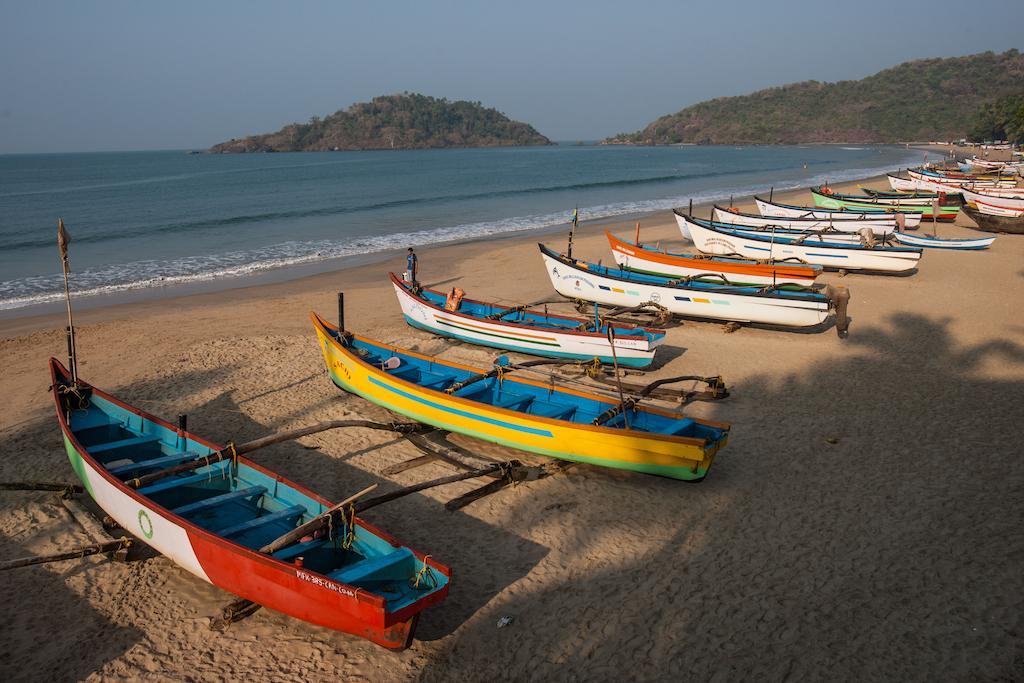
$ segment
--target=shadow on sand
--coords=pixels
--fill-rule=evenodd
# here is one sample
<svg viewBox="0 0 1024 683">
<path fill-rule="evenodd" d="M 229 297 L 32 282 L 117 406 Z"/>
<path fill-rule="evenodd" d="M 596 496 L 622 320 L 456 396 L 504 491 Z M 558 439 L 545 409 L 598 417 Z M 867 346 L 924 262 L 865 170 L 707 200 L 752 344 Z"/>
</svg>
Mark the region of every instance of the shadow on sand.
<svg viewBox="0 0 1024 683">
<path fill-rule="evenodd" d="M 734 422 L 733 439 L 706 481 L 695 487 L 649 477 L 578 468 L 572 474 L 591 473 L 575 490 L 566 490 L 565 539 L 550 544 L 552 555 L 578 554 L 557 580 L 488 608 L 451 638 L 423 671 L 423 680 L 527 678 L 531 679 L 612 680 L 627 675 L 637 680 L 820 678 L 824 670 L 837 679 L 1011 679 L 1024 675 L 1023 612 L 1024 461 L 1021 457 L 1024 381 L 991 379 L 992 367 L 1003 367 L 1019 377 L 1024 369 L 1024 347 L 1007 339 L 956 349 L 946 321 L 905 314 L 852 336 L 843 358 L 816 364 L 783 381 L 763 376 L 735 385 L 731 401 L 715 406 L 716 417 Z M 521 509 L 508 514 L 530 526 L 550 514 Z M 498 632 L 494 623 L 500 614 L 515 616 L 514 624 Z M 624 509 L 600 504 L 612 494 L 628 501 Z M 591 543 L 598 527 L 607 539 L 597 554 Z"/>
</svg>

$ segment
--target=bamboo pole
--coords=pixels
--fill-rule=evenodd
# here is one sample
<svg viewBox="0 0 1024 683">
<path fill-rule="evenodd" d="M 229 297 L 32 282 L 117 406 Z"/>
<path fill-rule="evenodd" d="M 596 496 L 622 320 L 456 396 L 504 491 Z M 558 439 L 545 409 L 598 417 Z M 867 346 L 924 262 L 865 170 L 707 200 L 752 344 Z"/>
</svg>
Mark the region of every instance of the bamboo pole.
<svg viewBox="0 0 1024 683">
<path fill-rule="evenodd" d="M 21 567 L 80 558 L 97 554 L 112 552 L 129 547 L 132 543 L 131 539 L 124 538 L 104 543 L 95 543 L 79 547 L 72 550 L 54 554 L 21 558 L 0 562 L 0 572 Z"/>
<path fill-rule="evenodd" d="M 73 385 L 77 385 L 77 353 L 69 286 L 69 261 L 68 246 L 70 242 L 70 237 L 65 228 L 63 218 L 58 218 L 58 243 L 61 259 L 68 320 L 67 332 L 69 352 L 69 365 L 71 372 Z"/>
<path fill-rule="evenodd" d="M 364 420 L 334 420 L 272 434 L 239 445 L 229 446 L 214 453 L 157 472 L 126 480 L 126 484 L 137 489 L 155 481 L 171 475 L 196 469 L 209 465 L 274 444 L 299 438 L 308 435 L 332 429 L 357 427 L 408 434 L 432 428 L 420 423 L 380 423 Z"/>
</svg>

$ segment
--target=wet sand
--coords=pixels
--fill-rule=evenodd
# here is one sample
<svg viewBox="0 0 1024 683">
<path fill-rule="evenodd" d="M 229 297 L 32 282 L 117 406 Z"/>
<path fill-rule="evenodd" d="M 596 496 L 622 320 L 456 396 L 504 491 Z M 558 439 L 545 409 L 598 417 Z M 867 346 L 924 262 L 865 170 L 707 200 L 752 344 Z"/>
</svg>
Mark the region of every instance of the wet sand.
<svg viewBox="0 0 1024 683">
<path fill-rule="evenodd" d="M 451 596 L 422 615 L 416 643 L 400 654 L 264 610 L 221 635 L 208 630 L 207 617 L 233 598 L 158 557 L 121 564 L 95 558 L 17 570 L 3 576 L 0 672 L 6 679 L 214 678 L 400 680 L 587 679 L 765 679 L 1006 680 L 1024 678 L 1024 466 L 1022 460 L 1024 385 L 1024 238 L 1002 234 L 988 252 L 928 252 L 911 277 L 825 274 L 851 289 L 849 338 L 745 328 L 730 334 L 718 323 L 684 321 L 672 327 L 655 376 L 723 374 L 733 394 L 723 402 L 690 404 L 687 414 L 733 423 L 732 438 L 704 482 L 696 485 L 586 466 L 498 493 L 455 513 L 441 505 L 481 481 L 432 490 L 368 512 L 367 519 L 454 568 Z M 400 259 L 281 283 L 91 309 L 77 316 L 82 377 L 159 416 L 188 413 L 190 429 L 216 441 L 245 440 L 282 428 L 351 416 L 387 420 L 385 410 L 337 391 L 325 376 L 307 313 L 336 316 L 336 291 L 346 291 L 348 327 L 370 337 L 486 367 L 496 352 L 436 339 L 405 326 L 384 271 L 403 267 Z M 61 315 L 0 320 L 0 388 L 9 399 L 0 426 L 3 442 L 0 480 L 74 481 L 52 413 L 45 359 L 64 352 Z M 385 489 L 451 473 L 439 464 L 384 477 L 383 468 L 419 454 L 412 446 L 385 434 L 352 430 L 318 435 L 259 451 L 253 459 L 334 500 L 376 481 Z M 442 289 L 458 285 L 474 298 L 524 303 L 552 293 L 531 235 L 419 250 L 423 283 Z M 51 494 L 1 492 L 0 558 L 50 552 L 88 540 Z M 574 253 L 611 262 L 603 228 L 631 238 L 633 224 L 617 220 L 581 224 Z M 669 211 L 643 217 L 643 240 L 685 249 Z M 970 236 L 968 218 L 938 226 L 941 236 Z M 460 443 L 493 455 L 513 453 L 466 439 Z M 777 194 L 778 199 L 809 204 L 808 192 Z M 543 240 L 562 248 L 561 233 Z"/>
</svg>

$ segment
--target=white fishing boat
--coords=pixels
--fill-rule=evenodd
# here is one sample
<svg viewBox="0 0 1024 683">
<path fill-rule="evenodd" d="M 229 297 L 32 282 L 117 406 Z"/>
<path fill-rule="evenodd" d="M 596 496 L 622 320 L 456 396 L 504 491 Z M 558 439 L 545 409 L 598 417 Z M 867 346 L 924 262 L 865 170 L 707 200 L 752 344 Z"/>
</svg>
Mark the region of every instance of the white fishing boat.
<svg viewBox="0 0 1024 683">
<path fill-rule="evenodd" d="M 897 213 L 880 210 L 859 212 L 855 211 L 817 207 L 805 207 L 776 203 L 755 196 L 755 201 L 762 217 L 801 219 L 811 219 L 838 224 L 840 230 L 847 230 L 844 226 L 851 226 L 858 222 L 864 223 L 859 227 L 871 227 L 878 234 L 886 234 L 898 228 Z M 907 228 L 915 228 L 921 223 L 921 214 L 900 213 Z"/>
<path fill-rule="evenodd" d="M 462 298 L 457 299 L 438 291 L 414 286 L 391 273 L 389 275 L 405 319 L 410 325 L 444 337 L 453 338 L 479 345 L 542 356 L 572 360 L 590 360 L 596 357 L 605 363 L 641 368 L 649 366 L 654 359 L 656 348 L 664 342 L 665 331 L 650 328 L 615 326 L 593 320 L 554 314 L 521 306 L 506 306 Z M 614 353 L 608 334 L 608 327 L 614 328 Z"/>
<path fill-rule="evenodd" d="M 859 241 L 859 232 L 863 229 L 869 229 L 875 236 L 884 236 L 892 233 L 896 228 L 881 221 L 831 221 L 812 218 L 783 218 L 767 217 L 731 211 L 720 207 L 714 207 L 714 219 L 719 222 L 752 229 L 765 230 L 781 229 L 803 233 L 804 232 L 829 231 L 838 234 L 845 233 L 852 236 L 855 241 Z M 689 239 L 684 222 L 680 222 L 680 216 L 688 215 L 676 210 L 677 223 L 684 238 Z"/>
<path fill-rule="evenodd" d="M 1020 192 L 1014 192 L 1007 190 L 974 190 L 963 188 L 962 193 L 966 202 L 974 206 L 981 212 L 985 214 L 1015 218 L 1024 216 L 1024 189 Z"/>
<path fill-rule="evenodd" d="M 546 271 L 555 290 L 563 296 L 614 306 L 632 307 L 652 303 L 662 306 L 675 315 L 715 320 L 758 323 L 786 327 L 812 327 L 826 322 L 831 309 L 830 298 L 816 291 L 792 291 L 763 286 L 751 287 L 725 286 L 702 282 L 681 283 L 674 279 L 631 272 L 571 258 L 557 253 L 541 244 L 540 249 Z"/>
<path fill-rule="evenodd" d="M 739 226 L 699 219 L 677 213 L 677 221 L 681 218 L 696 247 L 704 253 L 737 255 L 749 258 L 790 259 L 836 269 L 887 272 L 908 272 L 916 267 L 922 253 L 921 248 L 883 245 L 869 246 L 848 241 L 835 241 L 832 235 L 820 235 L 812 233 L 797 235 L 766 231 L 752 233 Z"/>
</svg>

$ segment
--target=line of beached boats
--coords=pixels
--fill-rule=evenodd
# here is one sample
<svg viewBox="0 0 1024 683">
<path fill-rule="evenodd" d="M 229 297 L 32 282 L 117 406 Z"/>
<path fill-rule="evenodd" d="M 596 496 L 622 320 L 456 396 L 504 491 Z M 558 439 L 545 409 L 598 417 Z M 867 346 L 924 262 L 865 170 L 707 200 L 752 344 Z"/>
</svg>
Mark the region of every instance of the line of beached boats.
<svg viewBox="0 0 1024 683">
<path fill-rule="evenodd" d="M 838 194 L 823 186 L 813 191 L 815 207 L 793 206 L 758 197 L 756 215 L 716 206 L 708 220 L 678 209 L 675 214 L 680 234 L 701 253 L 672 252 L 634 239 L 630 241 L 606 233 L 614 266 L 577 258 L 540 244 L 540 255 L 554 290 L 594 315 L 567 315 L 525 305 L 498 304 L 466 298 L 460 290 L 436 291 L 391 273 L 390 280 L 407 324 L 428 332 L 482 346 L 541 357 L 517 362 L 500 355 L 489 368 L 464 365 L 357 335 L 346 329 L 340 302 L 338 326 L 313 313 L 311 319 L 329 377 L 335 385 L 413 421 L 384 425 L 355 421 L 316 429 L 346 426 L 381 428 L 404 434 L 420 429 L 446 430 L 543 456 L 689 481 L 702 481 L 729 437 L 730 425 L 691 417 L 650 403 L 650 393 L 664 380 L 624 393 L 618 368 L 649 368 L 666 337 L 665 330 L 616 320 L 607 310 L 653 307 L 666 315 L 794 328 L 822 327 L 845 312 L 846 288 L 823 288 L 815 282 L 824 269 L 905 274 L 917 268 L 925 248 L 976 250 L 990 246 L 994 237 L 954 241 L 910 232 L 925 220 L 951 220 L 962 200 L 982 211 L 991 199 L 997 210 L 1024 209 L 1024 192 L 1005 187 L 1004 176 L 962 175 L 923 169 L 891 193 Z M 408 646 L 422 610 L 446 598 L 452 571 L 427 554 L 410 549 L 356 514 L 369 503 L 356 501 L 367 489 L 335 504 L 241 456 L 247 448 L 212 443 L 187 431 L 182 417 L 175 426 L 91 386 L 77 376 L 73 333 L 69 327 L 70 369 L 51 358 L 50 381 L 67 454 L 84 487 L 111 519 L 194 575 L 243 598 L 312 623 L 364 637 L 389 649 Z M 537 369 L 547 363 L 593 363 L 613 366 L 618 392 Z"/>
</svg>

